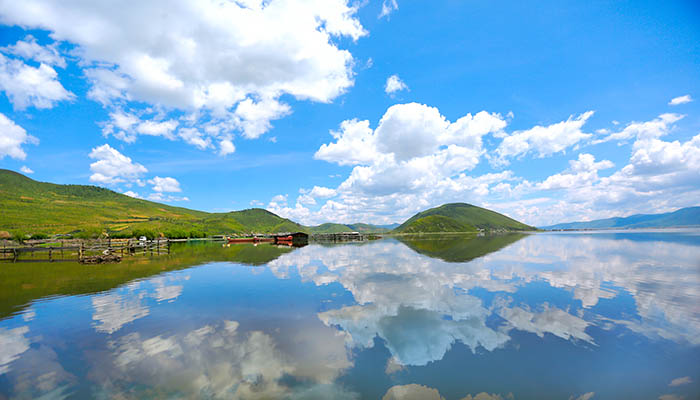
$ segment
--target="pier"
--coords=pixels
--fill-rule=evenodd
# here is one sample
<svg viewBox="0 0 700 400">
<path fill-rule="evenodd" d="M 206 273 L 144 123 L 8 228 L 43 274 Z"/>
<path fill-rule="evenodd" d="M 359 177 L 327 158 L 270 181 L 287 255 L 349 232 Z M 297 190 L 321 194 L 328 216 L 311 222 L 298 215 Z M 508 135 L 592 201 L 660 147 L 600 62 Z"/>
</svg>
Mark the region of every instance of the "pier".
<svg viewBox="0 0 700 400">
<path fill-rule="evenodd" d="M 167 239 L 142 240 L 128 239 L 108 239 L 95 241 L 58 241 L 49 241 L 41 243 L 32 243 L 24 245 L 18 245 L 11 242 L 9 246 L 7 241 L 3 241 L 3 245 L 0 251 L 0 261 L 19 262 L 42 262 L 75 261 L 86 264 L 96 264 L 108 262 L 120 262 L 124 257 L 135 256 L 155 256 L 169 254 L 171 240 Z"/>
</svg>

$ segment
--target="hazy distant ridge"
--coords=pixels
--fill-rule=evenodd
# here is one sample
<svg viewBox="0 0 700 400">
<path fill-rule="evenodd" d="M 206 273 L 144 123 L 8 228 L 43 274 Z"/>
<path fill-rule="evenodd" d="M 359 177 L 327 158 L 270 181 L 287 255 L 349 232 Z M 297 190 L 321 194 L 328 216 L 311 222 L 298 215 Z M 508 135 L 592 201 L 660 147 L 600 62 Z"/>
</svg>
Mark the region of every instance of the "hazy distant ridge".
<svg viewBox="0 0 700 400">
<path fill-rule="evenodd" d="M 575 222 L 563 223 L 541 227 L 541 229 L 551 230 L 560 229 L 598 229 L 621 228 L 661 228 L 672 227 L 695 226 L 700 226 L 700 206 L 683 208 L 673 212 L 658 214 L 641 214 L 624 217 L 616 217 L 585 222 Z"/>
</svg>

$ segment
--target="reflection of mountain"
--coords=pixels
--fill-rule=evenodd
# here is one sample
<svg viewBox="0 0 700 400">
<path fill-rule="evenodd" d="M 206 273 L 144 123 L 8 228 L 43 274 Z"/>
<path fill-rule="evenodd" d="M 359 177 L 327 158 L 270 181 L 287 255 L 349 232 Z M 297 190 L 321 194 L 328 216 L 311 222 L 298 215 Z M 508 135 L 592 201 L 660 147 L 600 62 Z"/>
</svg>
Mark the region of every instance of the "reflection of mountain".
<svg viewBox="0 0 700 400">
<path fill-rule="evenodd" d="M 399 240 L 418 253 L 449 262 L 466 262 L 485 255 L 499 250 L 521 239 L 528 235 L 519 233 L 485 236 L 463 235 L 446 235 L 413 237 L 407 236 L 399 237 Z"/>
<path fill-rule="evenodd" d="M 4 318 L 37 299 L 57 295 L 76 295 L 97 293 L 117 287 L 131 281 L 159 274 L 163 272 L 182 269 L 214 261 L 232 262 L 251 265 L 262 265 L 274 260 L 283 254 L 291 252 L 293 248 L 268 245 L 239 244 L 224 248 L 220 243 L 199 242 L 192 244 L 177 244 L 172 246 L 170 255 L 150 259 L 138 258 L 128 259 L 116 264 L 105 264 L 98 267 L 69 262 L 51 263 L 3 263 L 0 267 L 0 319 Z"/>
</svg>

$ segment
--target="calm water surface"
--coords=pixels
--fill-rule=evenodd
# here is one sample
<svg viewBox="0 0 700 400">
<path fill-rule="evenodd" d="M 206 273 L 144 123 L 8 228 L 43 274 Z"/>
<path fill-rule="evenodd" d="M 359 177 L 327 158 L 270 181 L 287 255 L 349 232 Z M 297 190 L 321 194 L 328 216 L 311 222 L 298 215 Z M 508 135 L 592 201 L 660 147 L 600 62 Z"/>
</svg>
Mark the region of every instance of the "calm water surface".
<svg viewBox="0 0 700 400">
<path fill-rule="evenodd" d="M 0 263 L 0 398 L 76 398 L 121 399 L 141 398 L 432 399 L 700 399 L 700 230 L 531 234 L 488 238 L 456 237 L 397 239 L 332 246 L 311 245 L 297 249 L 257 246 L 188 245 L 178 248 L 167 258 L 126 261 L 118 265 L 85 266 L 69 263 Z"/>
</svg>

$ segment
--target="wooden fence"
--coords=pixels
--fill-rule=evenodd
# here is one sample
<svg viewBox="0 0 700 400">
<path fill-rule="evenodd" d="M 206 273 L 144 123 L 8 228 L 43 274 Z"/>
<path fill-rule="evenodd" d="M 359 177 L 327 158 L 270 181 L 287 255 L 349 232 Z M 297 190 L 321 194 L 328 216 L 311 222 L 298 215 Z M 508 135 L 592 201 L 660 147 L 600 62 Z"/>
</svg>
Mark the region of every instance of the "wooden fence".
<svg viewBox="0 0 700 400">
<path fill-rule="evenodd" d="M 0 260 L 16 262 L 32 262 L 77 261 L 84 263 L 118 262 L 124 257 L 135 256 L 156 256 L 170 253 L 170 239 L 158 239 L 145 241 L 130 239 L 106 239 L 97 241 L 79 242 L 72 241 L 58 242 L 33 243 L 29 245 L 13 245 L 3 241 L 3 246 L 0 250 Z"/>
</svg>

